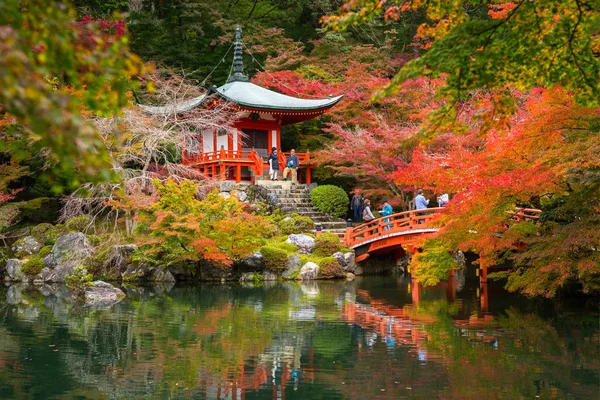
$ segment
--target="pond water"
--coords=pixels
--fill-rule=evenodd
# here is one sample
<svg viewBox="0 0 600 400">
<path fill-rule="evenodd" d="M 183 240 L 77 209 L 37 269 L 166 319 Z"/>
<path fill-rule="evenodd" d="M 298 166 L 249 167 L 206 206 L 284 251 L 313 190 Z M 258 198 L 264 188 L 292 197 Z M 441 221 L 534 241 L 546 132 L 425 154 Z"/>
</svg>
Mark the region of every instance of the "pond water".
<svg viewBox="0 0 600 400">
<path fill-rule="evenodd" d="M 364 277 L 351 282 L 273 283 L 258 287 L 234 285 L 164 286 L 127 289 L 127 299 L 108 310 L 83 309 L 64 300 L 64 287 L 2 287 L 0 291 L 0 399 L 110 399 L 114 398 L 201 399 L 470 399 L 599 398 L 600 380 L 598 298 L 569 301 L 532 300 L 505 293 L 499 286 L 480 286 L 477 281 L 453 282 L 426 289 L 413 285 L 408 277 Z"/>
</svg>

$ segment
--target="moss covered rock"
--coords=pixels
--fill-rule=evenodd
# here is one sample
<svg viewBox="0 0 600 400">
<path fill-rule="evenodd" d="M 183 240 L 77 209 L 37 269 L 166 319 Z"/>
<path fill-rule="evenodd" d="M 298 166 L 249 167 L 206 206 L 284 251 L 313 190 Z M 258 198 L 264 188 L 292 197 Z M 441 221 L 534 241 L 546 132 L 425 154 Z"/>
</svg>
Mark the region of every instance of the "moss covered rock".
<svg viewBox="0 0 600 400">
<path fill-rule="evenodd" d="M 317 236 L 315 240 L 314 254 L 322 257 L 330 256 L 338 252 L 342 249 L 342 244 L 339 236 L 333 233 L 324 233 Z"/>
<path fill-rule="evenodd" d="M 310 218 L 303 216 L 294 213 L 284 218 L 277 223 L 278 227 L 281 233 L 285 235 L 306 233 L 310 233 L 314 228 L 314 222 Z"/>
<path fill-rule="evenodd" d="M 340 278 L 345 277 L 345 273 L 341 267 L 339 261 L 334 257 L 326 257 L 321 259 L 319 263 L 319 267 L 318 278 L 321 279 L 327 279 Z"/>
<path fill-rule="evenodd" d="M 66 223 L 65 227 L 68 232 L 84 232 L 91 224 L 91 219 L 86 216 L 78 216 L 69 219 Z"/>
<path fill-rule="evenodd" d="M 40 243 L 32 236 L 27 236 L 23 238 L 18 240 L 13 244 L 12 249 L 15 255 L 19 258 L 26 257 L 34 254 L 38 252 L 41 248 Z"/>
<path fill-rule="evenodd" d="M 41 257 L 37 256 L 30 256 L 21 267 L 21 270 L 28 278 L 33 279 L 38 276 L 41 272 L 45 265 Z"/>
<path fill-rule="evenodd" d="M 266 269 L 266 270 L 277 273 L 284 270 L 287 267 L 288 257 L 287 253 L 283 250 L 279 248 L 272 246 L 264 246 L 259 250 L 263 257 L 263 263 Z"/>
</svg>

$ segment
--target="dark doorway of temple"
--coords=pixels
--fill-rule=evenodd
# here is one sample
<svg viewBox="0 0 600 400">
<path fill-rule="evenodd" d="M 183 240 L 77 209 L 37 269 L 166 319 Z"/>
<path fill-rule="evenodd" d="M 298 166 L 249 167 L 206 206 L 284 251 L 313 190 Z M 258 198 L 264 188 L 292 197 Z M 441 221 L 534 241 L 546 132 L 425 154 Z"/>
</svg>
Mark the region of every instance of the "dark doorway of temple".
<svg viewBox="0 0 600 400">
<path fill-rule="evenodd" d="M 243 144 L 243 149 L 253 149 L 257 151 L 261 157 L 268 157 L 268 134 L 267 130 L 247 129 L 243 129 L 242 132 L 244 133 Z"/>
</svg>

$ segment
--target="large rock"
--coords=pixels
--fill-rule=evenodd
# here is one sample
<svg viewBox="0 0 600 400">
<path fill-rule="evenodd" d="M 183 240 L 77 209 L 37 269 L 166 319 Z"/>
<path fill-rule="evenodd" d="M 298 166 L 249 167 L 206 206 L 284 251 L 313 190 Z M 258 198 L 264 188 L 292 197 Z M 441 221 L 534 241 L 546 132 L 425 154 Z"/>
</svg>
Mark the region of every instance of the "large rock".
<svg viewBox="0 0 600 400">
<path fill-rule="evenodd" d="M 263 258 L 262 254 L 260 252 L 256 252 L 252 255 L 244 258 L 240 260 L 239 265 L 240 270 L 245 272 L 248 271 L 261 271 L 264 269 Z"/>
<path fill-rule="evenodd" d="M 357 267 L 357 265 L 354 252 L 340 253 L 342 252 L 335 252 L 332 256 L 337 259 L 343 271 L 349 273 L 354 273 Z"/>
<path fill-rule="evenodd" d="M 6 265 L 7 279 L 5 280 L 17 282 L 27 281 L 27 276 L 22 272 L 21 268 L 25 262 L 17 259 L 9 259 L 6 261 Z"/>
<path fill-rule="evenodd" d="M 74 268 L 81 265 L 84 259 L 92 255 L 95 250 L 85 235 L 79 232 L 59 236 L 49 255 L 43 260 L 48 268 L 42 271 L 42 280 L 45 282 L 65 282 L 66 276 L 72 274 Z"/>
<path fill-rule="evenodd" d="M 109 307 L 121 301 L 126 296 L 120 289 L 116 288 L 108 283 L 101 281 L 95 281 L 92 287 L 85 290 L 85 304 L 92 307 Z"/>
<path fill-rule="evenodd" d="M 313 280 L 317 278 L 319 270 L 319 266 L 316 264 L 312 262 L 307 262 L 301 269 L 299 275 L 298 274 L 298 279 L 305 280 Z"/>
<path fill-rule="evenodd" d="M 235 189 L 236 185 L 237 184 L 233 181 L 221 181 L 219 187 L 219 191 L 222 192 L 230 193 L 231 192 Z"/>
<path fill-rule="evenodd" d="M 286 268 L 283 272 L 282 274 L 282 278 L 287 279 L 292 279 L 292 277 L 295 273 L 299 271 L 302 265 L 299 256 L 296 254 L 294 254 L 288 257 L 288 263 Z"/>
<path fill-rule="evenodd" d="M 121 277 L 124 282 L 144 282 L 151 281 L 153 274 L 153 270 L 146 265 L 142 263 L 141 264 L 128 266 L 121 274 Z"/>
<path fill-rule="evenodd" d="M 233 196 L 237 197 L 239 201 L 244 202 L 248 199 L 248 196 L 246 192 L 239 190 L 237 190 L 237 189 L 232 192 Z"/>
<path fill-rule="evenodd" d="M 41 248 L 40 243 L 32 236 L 27 236 L 15 242 L 12 248 L 13 252 L 19 257 L 22 257 L 28 255 L 32 255 L 38 252 Z"/>
<path fill-rule="evenodd" d="M 298 251 L 302 254 L 310 254 L 314 250 L 315 244 L 315 239 L 307 235 L 303 234 L 290 234 L 285 242 L 294 244 L 298 247 Z"/>
<path fill-rule="evenodd" d="M 264 271 L 263 276 L 263 278 L 265 282 L 276 281 L 278 280 L 278 275 L 270 271 Z"/>
<path fill-rule="evenodd" d="M 126 244 L 124 245 L 116 245 L 112 247 L 105 261 L 103 266 L 105 269 L 114 271 L 122 274 L 129 268 L 133 266 L 132 258 L 134 254 L 138 249 L 137 245 L 133 244 Z"/>
<path fill-rule="evenodd" d="M 354 273 L 357 267 L 356 259 L 355 257 L 355 253 L 353 252 L 348 252 L 343 254 L 343 257 L 345 265 L 343 268 L 344 272 Z"/>
<path fill-rule="evenodd" d="M 156 268 L 154 268 L 152 276 L 152 280 L 155 282 L 174 282 L 176 281 L 174 277 L 168 269 Z"/>
</svg>

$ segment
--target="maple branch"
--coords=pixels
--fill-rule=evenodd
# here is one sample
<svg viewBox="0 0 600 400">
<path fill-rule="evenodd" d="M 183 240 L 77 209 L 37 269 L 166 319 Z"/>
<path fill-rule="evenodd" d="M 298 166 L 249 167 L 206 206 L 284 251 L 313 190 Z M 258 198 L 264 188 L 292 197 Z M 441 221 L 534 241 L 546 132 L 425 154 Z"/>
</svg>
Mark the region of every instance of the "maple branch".
<svg viewBox="0 0 600 400">
<path fill-rule="evenodd" d="M 573 47 L 573 41 L 577 30 L 581 22 L 583 15 L 583 9 L 582 11 L 580 0 L 575 0 L 579 12 L 577 20 L 569 38 L 568 43 L 569 50 L 571 54 L 573 60 L 576 66 L 580 72 L 586 84 L 591 88 L 593 92 L 597 91 L 595 87 L 589 80 L 587 75 L 581 66 L 578 59 L 575 54 Z"/>
</svg>

